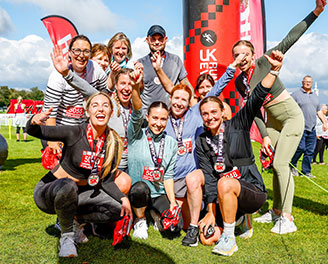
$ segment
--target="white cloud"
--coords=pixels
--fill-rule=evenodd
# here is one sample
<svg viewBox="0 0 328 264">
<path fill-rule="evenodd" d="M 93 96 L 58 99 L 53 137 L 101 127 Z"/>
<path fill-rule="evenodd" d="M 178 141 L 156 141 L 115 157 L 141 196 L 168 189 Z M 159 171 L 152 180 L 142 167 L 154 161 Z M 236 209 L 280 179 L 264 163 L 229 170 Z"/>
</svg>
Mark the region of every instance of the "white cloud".
<svg viewBox="0 0 328 264">
<path fill-rule="evenodd" d="M 12 23 L 11 19 L 9 15 L 5 10 L 0 7 L 0 35 L 4 35 L 8 33 L 13 30 L 14 27 Z"/>
<path fill-rule="evenodd" d="M 48 77 L 52 69 L 52 64 L 50 60 L 50 51 L 52 46 L 50 41 L 44 41 L 41 37 L 34 35 L 30 35 L 18 41 L 14 40 L 9 40 L 4 38 L 0 38 L 1 61 L 0 62 L 0 79 L 1 81 L 0 85 L 6 85 L 10 88 L 30 88 L 38 85 L 40 89 L 43 89 L 47 82 Z"/>
<path fill-rule="evenodd" d="M 40 0 L 11 0 L 19 3 L 30 3 L 39 6 L 46 14 L 44 15 L 61 15 L 67 18 L 72 21 L 77 28 L 80 34 L 86 34 L 90 32 L 109 32 L 114 29 L 116 24 L 118 20 L 117 15 L 110 11 L 108 7 L 104 4 L 102 0 L 69 0 L 71 1 L 63 0 L 50 1 Z"/>
<path fill-rule="evenodd" d="M 291 88 L 300 87 L 302 79 L 306 75 L 311 75 L 318 84 L 318 88 L 324 88 L 328 89 L 328 76 L 327 71 L 328 51 L 328 34 L 312 33 L 304 34 L 292 47 L 285 55 L 283 69 L 282 67 L 280 78 L 284 83 L 287 88 Z M 272 47 L 278 43 L 276 42 L 269 42 L 267 46 Z"/>
</svg>

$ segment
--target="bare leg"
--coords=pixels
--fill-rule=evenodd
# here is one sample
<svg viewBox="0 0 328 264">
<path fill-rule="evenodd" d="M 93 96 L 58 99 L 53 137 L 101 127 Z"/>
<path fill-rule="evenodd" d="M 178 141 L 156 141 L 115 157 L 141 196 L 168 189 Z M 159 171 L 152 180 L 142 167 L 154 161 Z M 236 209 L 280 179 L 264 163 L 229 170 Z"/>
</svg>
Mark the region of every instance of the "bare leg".
<svg viewBox="0 0 328 264">
<path fill-rule="evenodd" d="M 202 187 L 203 187 L 205 183 L 205 179 L 203 174 L 201 170 L 199 169 L 190 173 L 186 176 L 187 192 L 187 198 L 190 214 L 190 223 L 194 225 L 198 225 L 199 215 L 201 210 L 202 200 Z"/>
<path fill-rule="evenodd" d="M 117 185 L 121 192 L 125 194 L 126 196 L 129 192 L 132 184 L 132 181 L 130 177 L 127 173 L 123 172 L 124 171 L 117 170 L 114 181 L 116 185 Z"/>
<path fill-rule="evenodd" d="M 183 219 L 183 228 L 185 231 L 188 227 L 190 223 L 190 214 L 189 209 L 188 202 L 186 198 L 176 198 L 176 200 L 178 204 L 181 208 L 182 215 Z"/>
</svg>

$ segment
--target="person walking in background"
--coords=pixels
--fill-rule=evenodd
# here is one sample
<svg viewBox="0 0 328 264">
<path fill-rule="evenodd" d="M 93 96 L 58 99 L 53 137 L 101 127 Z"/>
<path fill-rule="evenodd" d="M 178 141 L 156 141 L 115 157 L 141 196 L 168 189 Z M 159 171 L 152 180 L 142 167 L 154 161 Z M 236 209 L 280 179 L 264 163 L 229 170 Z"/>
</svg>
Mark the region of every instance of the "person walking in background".
<svg viewBox="0 0 328 264">
<path fill-rule="evenodd" d="M 319 153 L 319 159 L 320 165 L 325 165 L 324 161 L 323 160 L 323 156 L 325 147 L 328 147 L 328 130 L 324 131 L 323 130 L 323 124 L 317 115 L 316 132 L 317 138 L 317 142 L 313 157 L 313 164 L 318 164 L 316 161 L 317 154 Z M 326 104 L 322 104 L 321 106 L 321 110 L 327 121 L 327 115 L 326 117 L 327 110 L 327 106 Z"/>
<path fill-rule="evenodd" d="M 304 154 L 302 164 L 302 173 L 311 178 L 315 178 L 315 176 L 311 174 L 311 163 L 313 156 L 316 144 L 316 116 L 320 119 L 323 125 L 322 127 L 323 131 L 327 131 L 327 122 L 325 117 L 323 113 L 320 109 L 318 96 L 312 91 L 312 87 L 313 81 L 311 76 L 308 75 L 303 78 L 302 87 L 291 95 L 300 107 L 303 113 L 305 122 L 305 127 L 304 132 L 298 147 L 291 161 L 291 163 L 294 167 L 291 168 L 292 175 L 295 176 L 299 176 L 299 175 L 296 169 L 299 158 Z"/>
</svg>

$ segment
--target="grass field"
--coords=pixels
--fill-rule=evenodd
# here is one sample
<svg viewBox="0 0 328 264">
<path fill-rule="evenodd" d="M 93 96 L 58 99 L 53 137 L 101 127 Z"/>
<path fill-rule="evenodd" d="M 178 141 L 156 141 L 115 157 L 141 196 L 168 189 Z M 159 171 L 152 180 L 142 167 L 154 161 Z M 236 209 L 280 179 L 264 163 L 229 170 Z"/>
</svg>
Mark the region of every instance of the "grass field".
<svg viewBox="0 0 328 264">
<path fill-rule="evenodd" d="M 111 246 L 112 240 L 103 240 L 90 236 L 89 242 L 78 247 L 78 257 L 74 259 L 58 259 L 58 246 L 59 240 L 53 227 L 56 217 L 42 212 L 37 208 L 33 200 L 33 190 L 35 185 L 46 172 L 40 164 L 40 141 L 28 136 L 28 142 L 16 142 L 13 129 L 11 141 L 8 137 L 8 127 L 1 127 L 0 132 L 7 140 L 9 147 L 9 157 L 3 169 L 0 173 L 0 263 L 102 263 L 221 263 L 328 263 L 328 194 L 303 177 L 295 177 L 295 195 L 293 213 L 298 230 L 295 234 L 277 235 L 269 232 L 273 225 L 253 223 L 254 229 L 254 236 L 248 240 L 237 239 L 239 250 L 231 257 L 218 256 L 211 253 L 212 247 L 199 246 L 195 248 L 189 248 L 181 245 L 181 241 L 185 234 L 182 230 L 181 236 L 174 238 L 164 238 L 150 226 L 149 230 L 149 239 L 145 241 L 131 239 L 125 249 L 115 249 Z M 328 189 L 328 166 L 314 165 L 312 172 L 316 177 L 315 182 Z M 269 196 L 266 207 L 272 207 L 272 177 L 270 173 L 264 172 L 263 177 L 267 187 Z M 259 144 L 254 143 L 253 147 L 258 163 Z M 324 162 L 328 163 L 327 151 Z"/>
</svg>

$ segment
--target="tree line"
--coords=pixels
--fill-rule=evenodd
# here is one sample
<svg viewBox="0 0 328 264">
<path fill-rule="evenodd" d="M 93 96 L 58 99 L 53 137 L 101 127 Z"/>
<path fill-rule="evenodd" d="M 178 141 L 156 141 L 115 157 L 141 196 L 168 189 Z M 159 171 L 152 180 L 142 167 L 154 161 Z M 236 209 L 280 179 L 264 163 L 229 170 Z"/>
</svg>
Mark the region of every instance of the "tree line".
<svg viewBox="0 0 328 264">
<path fill-rule="evenodd" d="M 0 107 L 7 106 L 9 106 L 11 98 L 12 99 L 16 99 L 20 96 L 24 99 L 39 100 L 43 100 L 44 98 L 44 93 L 36 87 L 30 88 L 30 90 L 17 90 L 13 88 L 8 88 L 8 86 L 0 86 Z"/>
</svg>

